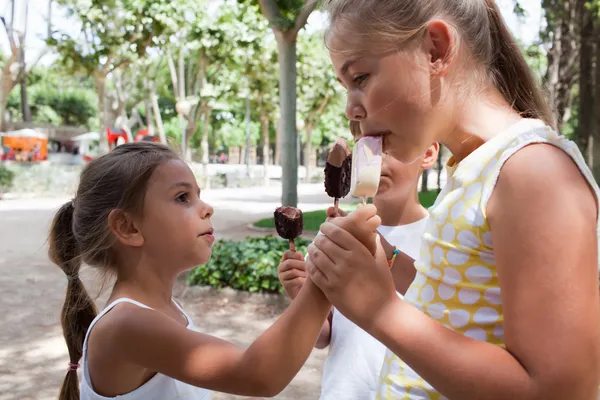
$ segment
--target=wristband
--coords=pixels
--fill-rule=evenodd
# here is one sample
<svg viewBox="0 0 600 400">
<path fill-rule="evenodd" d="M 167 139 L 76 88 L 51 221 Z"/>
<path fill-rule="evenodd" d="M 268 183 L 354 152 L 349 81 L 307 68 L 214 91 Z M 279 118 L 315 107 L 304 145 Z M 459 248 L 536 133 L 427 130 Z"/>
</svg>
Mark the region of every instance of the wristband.
<svg viewBox="0 0 600 400">
<path fill-rule="evenodd" d="M 388 267 L 391 269 L 398 254 L 399 254 L 399 250 L 396 248 L 395 248 L 392 254 L 392 258 L 389 260 L 388 261 Z"/>
</svg>

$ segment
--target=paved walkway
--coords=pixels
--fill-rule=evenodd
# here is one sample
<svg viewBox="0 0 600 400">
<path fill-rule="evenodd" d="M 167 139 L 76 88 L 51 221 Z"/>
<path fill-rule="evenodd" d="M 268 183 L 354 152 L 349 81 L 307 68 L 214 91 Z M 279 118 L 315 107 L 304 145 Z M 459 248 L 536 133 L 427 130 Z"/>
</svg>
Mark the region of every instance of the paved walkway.
<svg viewBox="0 0 600 400">
<path fill-rule="evenodd" d="M 0 400 L 32 399 L 39 400 L 55 399 L 65 371 L 68 358 L 59 323 L 59 316 L 67 280 L 60 270 L 48 261 L 46 239 L 53 212 L 69 198 L 54 199 L 28 199 L 0 201 L 0 304 Z M 241 299 L 222 294 L 216 295 L 193 290 L 185 292 L 185 285 L 180 281 L 174 295 L 179 296 L 197 324 L 203 331 L 246 346 L 274 321 L 284 307 L 278 302 Z M 263 235 L 248 229 L 247 225 L 257 219 L 269 216 L 280 203 L 280 186 L 238 189 L 219 189 L 208 191 L 202 195 L 215 209 L 214 224 L 218 238 L 241 239 L 249 235 Z M 308 362 L 290 386 L 277 399 L 318 399 L 321 370 L 326 351 L 314 351 Z M 322 184 L 299 186 L 300 207 L 306 211 L 326 208 L 331 200 L 325 195 Z M 91 284 L 94 271 L 87 270 L 82 274 L 86 283 Z M 229 395 L 215 395 L 216 400 L 237 398 Z M 100 289 L 89 285 L 91 293 L 96 295 Z M 99 297 L 98 304 L 102 306 L 106 295 Z"/>
</svg>

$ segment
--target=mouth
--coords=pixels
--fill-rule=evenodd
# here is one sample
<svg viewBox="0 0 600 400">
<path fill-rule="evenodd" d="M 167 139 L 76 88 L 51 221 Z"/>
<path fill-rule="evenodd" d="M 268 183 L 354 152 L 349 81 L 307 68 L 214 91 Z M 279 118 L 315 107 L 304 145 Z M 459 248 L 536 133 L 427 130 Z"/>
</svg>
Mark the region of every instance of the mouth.
<svg viewBox="0 0 600 400">
<path fill-rule="evenodd" d="M 198 235 L 199 236 L 213 236 L 214 234 L 214 230 L 215 229 L 211 228 L 210 229 Z"/>
</svg>

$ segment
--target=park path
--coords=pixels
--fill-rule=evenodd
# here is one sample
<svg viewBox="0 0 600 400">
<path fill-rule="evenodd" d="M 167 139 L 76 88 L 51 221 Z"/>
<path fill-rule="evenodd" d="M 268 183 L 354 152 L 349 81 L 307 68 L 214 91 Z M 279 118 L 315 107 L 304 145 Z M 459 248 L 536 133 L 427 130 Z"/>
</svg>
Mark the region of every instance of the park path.
<svg viewBox="0 0 600 400">
<path fill-rule="evenodd" d="M 51 199 L 28 199 L 0 201 L 0 300 L 0 400 L 46 400 L 55 399 L 68 362 L 68 358 L 59 323 L 59 316 L 67 280 L 60 270 L 47 260 L 46 236 L 54 212 L 68 197 Z M 244 346 L 248 345 L 275 320 L 285 307 L 282 302 L 254 297 L 250 300 L 225 293 L 203 292 L 197 288 L 186 290 L 184 283 L 179 281 L 175 293 L 201 330 Z M 280 202 L 280 185 L 243 189 L 223 189 L 207 190 L 202 196 L 216 209 L 213 221 L 218 238 L 242 239 L 247 236 L 264 234 L 249 230 L 247 226 L 257 219 L 271 215 Z M 285 400 L 318 399 L 322 364 L 327 352 L 315 350 L 307 363 L 288 388 L 275 398 Z M 331 203 L 320 184 L 306 184 L 299 187 L 300 208 L 307 211 L 325 208 Z M 88 285 L 95 272 L 87 270 L 81 274 Z M 217 394 L 215 400 L 236 399 L 236 396 Z M 89 284 L 91 294 L 97 294 L 100 289 Z M 105 295 L 98 297 L 98 305 L 102 307 Z"/>
</svg>

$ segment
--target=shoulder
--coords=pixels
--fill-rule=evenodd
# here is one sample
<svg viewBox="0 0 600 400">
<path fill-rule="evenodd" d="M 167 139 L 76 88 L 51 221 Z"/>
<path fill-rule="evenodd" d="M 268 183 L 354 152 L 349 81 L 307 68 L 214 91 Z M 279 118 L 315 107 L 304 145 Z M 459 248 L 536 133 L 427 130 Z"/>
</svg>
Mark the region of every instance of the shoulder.
<svg viewBox="0 0 600 400">
<path fill-rule="evenodd" d="M 116 305 L 97 322 L 90 334 L 90 345 L 93 341 L 94 346 L 100 346 L 104 349 L 109 350 L 113 350 L 118 353 L 122 352 L 134 344 L 151 335 L 155 335 L 179 329 L 185 329 L 170 318 L 162 314 L 151 309 L 141 307 L 130 303 L 125 302 Z"/>
<path fill-rule="evenodd" d="M 583 212 L 595 221 L 597 213 L 596 195 L 574 160 L 563 150 L 551 144 L 542 143 L 529 145 L 519 150 L 509 158 L 502 167 L 496 186 L 487 207 L 488 216 L 492 222 L 495 215 L 504 214 L 511 209 L 515 211 L 520 210 L 525 213 L 531 212 L 535 215 L 541 210 L 548 212 L 564 212 L 569 209 Z M 552 218 L 549 213 L 547 217 Z"/>
</svg>

